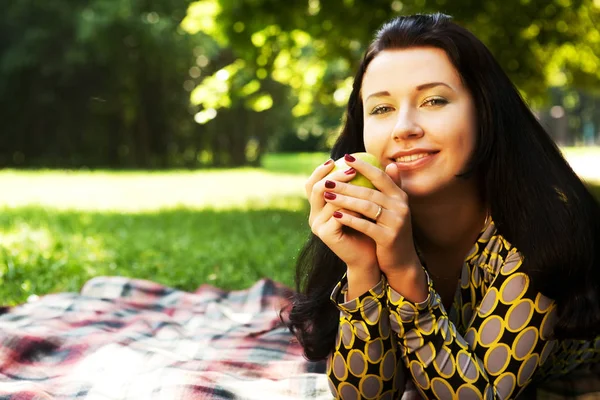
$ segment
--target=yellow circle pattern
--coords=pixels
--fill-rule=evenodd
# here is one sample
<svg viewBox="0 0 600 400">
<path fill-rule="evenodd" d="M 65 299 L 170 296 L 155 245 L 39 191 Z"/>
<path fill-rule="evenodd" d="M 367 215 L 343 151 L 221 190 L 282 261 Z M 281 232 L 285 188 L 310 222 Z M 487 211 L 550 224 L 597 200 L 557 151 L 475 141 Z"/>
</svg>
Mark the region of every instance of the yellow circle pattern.
<svg viewBox="0 0 600 400">
<path fill-rule="evenodd" d="M 413 381 L 419 393 L 428 398 L 450 399 L 455 398 L 474 399 L 513 398 L 534 378 L 558 375 L 575 363 L 600 359 L 600 337 L 594 341 L 552 341 L 552 332 L 556 319 L 556 306 L 552 300 L 535 291 L 521 268 L 523 259 L 515 248 L 495 232 L 492 221 L 481 235 L 465 262 L 452 307 L 448 313 L 428 276 L 429 296 L 427 301 L 418 305 L 408 301 L 386 284 L 385 280 L 359 298 L 344 304 L 339 304 L 345 281 L 339 283 L 332 297 L 340 309 L 340 324 L 335 346 L 327 366 L 330 387 L 335 398 L 398 398 L 406 379 Z"/>
</svg>

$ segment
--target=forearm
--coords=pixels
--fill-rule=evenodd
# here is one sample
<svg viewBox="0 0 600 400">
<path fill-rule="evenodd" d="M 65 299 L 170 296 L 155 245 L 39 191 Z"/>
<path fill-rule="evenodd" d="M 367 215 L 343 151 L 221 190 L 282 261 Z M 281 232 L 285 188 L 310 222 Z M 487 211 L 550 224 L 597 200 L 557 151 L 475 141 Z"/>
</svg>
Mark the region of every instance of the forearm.
<svg viewBox="0 0 600 400">
<path fill-rule="evenodd" d="M 426 300 L 429 294 L 427 278 L 425 273 L 421 265 L 412 265 L 414 266 L 405 267 L 393 272 L 386 273 L 387 281 L 390 287 L 403 296 L 407 300 L 414 303 L 420 303 Z"/>
<path fill-rule="evenodd" d="M 347 285 L 346 301 L 348 301 L 357 298 L 372 288 L 380 282 L 381 278 L 381 272 L 377 266 L 369 268 L 353 267 L 347 267 Z"/>
<path fill-rule="evenodd" d="M 498 393 L 484 366 L 483 360 L 479 358 L 462 336 L 457 333 L 454 324 L 448 320 L 441 307 L 413 321 L 403 324 L 405 331 L 398 339 L 400 351 L 399 355 L 411 372 L 416 385 L 427 398 L 451 399 L 456 398 L 475 398 L 504 399 Z M 401 319 L 407 315 L 396 314 L 395 318 Z"/>
<path fill-rule="evenodd" d="M 390 398 L 398 398 L 398 392 L 403 392 L 405 379 L 402 359 L 398 359 L 396 353 L 396 346 L 391 342 L 396 339 L 392 334 L 382 337 L 380 332 L 381 328 L 379 324 L 358 323 L 360 327 L 367 328 L 356 333 L 351 327 L 357 324 L 358 320 L 342 318 L 335 348 L 329 356 L 327 364 L 327 375 L 329 379 L 331 392 L 335 398 L 347 398 L 354 393 L 359 395 L 354 398 L 380 398 L 386 394 Z M 390 318 L 385 314 L 383 318 Z M 396 377 L 396 373 L 401 375 Z"/>
<path fill-rule="evenodd" d="M 381 278 L 379 282 L 357 298 L 341 303 L 345 290 L 346 278 L 341 282 L 332 295 L 332 299 L 337 299 L 337 304 L 340 311 L 340 321 L 335 346 L 329 357 L 327 372 L 332 393 L 337 398 L 347 398 L 352 395 L 356 398 L 379 398 L 383 397 L 396 398 L 404 386 L 404 371 L 402 361 L 396 357 L 396 349 L 395 338 L 391 331 L 389 324 L 389 314 L 385 304 L 385 280 Z"/>
</svg>

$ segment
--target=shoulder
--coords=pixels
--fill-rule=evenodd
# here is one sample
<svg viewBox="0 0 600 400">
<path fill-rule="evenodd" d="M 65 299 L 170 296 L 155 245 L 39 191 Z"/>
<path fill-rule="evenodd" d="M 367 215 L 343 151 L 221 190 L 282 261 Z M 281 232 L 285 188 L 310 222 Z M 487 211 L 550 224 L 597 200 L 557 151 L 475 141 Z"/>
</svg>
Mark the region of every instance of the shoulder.
<svg viewBox="0 0 600 400">
<path fill-rule="evenodd" d="M 478 240 L 477 245 L 481 246 L 478 253 L 469 262 L 469 284 L 474 285 L 474 277 L 478 277 L 480 284 L 476 286 L 482 289 L 482 298 L 488 297 L 486 303 L 497 301 L 501 303 L 507 308 L 516 307 L 522 303 L 527 303 L 541 313 L 545 313 L 554 308 L 554 301 L 538 292 L 531 283 L 531 278 L 523 267 L 525 259 L 519 249 L 506 240 L 495 227 L 490 227 Z"/>
<path fill-rule="evenodd" d="M 523 257 L 519 250 L 508 241 L 497 229 L 493 221 L 490 221 L 478 238 L 466 259 L 467 264 L 470 268 L 471 272 L 481 274 L 484 281 L 490 282 L 499 276 L 507 276 L 520 270 L 523 261 Z"/>
</svg>

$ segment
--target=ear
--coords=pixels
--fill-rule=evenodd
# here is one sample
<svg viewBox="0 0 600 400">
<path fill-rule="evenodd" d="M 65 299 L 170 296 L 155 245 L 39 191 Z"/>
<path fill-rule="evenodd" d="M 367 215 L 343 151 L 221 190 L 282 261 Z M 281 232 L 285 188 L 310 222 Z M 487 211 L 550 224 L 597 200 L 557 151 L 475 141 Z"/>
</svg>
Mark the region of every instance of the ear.
<svg viewBox="0 0 600 400">
<path fill-rule="evenodd" d="M 396 163 L 391 163 L 386 166 L 385 171 L 388 176 L 394 181 L 398 187 L 401 187 L 401 181 L 400 172 Z"/>
</svg>

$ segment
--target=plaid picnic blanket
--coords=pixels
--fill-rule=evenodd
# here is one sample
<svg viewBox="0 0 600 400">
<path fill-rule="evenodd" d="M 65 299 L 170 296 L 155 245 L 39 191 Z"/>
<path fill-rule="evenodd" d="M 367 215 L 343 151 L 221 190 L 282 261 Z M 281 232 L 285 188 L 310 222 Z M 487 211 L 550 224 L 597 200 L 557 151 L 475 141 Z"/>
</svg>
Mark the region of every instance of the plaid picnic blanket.
<svg viewBox="0 0 600 400">
<path fill-rule="evenodd" d="M 13 400 L 62 399 L 113 400 L 180 399 L 331 399 L 323 363 L 309 362 L 303 358 L 301 348 L 280 321 L 278 312 L 286 304 L 291 293 L 286 287 L 269 280 L 261 280 L 245 291 L 224 291 L 205 284 L 193 293 L 180 291 L 147 281 L 117 277 L 99 277 L 88 281 L 79 293 L 60 293 L 45 296 L 11 309 L 0 317 L 0 399 Z"/>
<path fill-rule="evenodd" d="M 325 364 L 306 361 L 302 356 L 302 349 L 279 319 L 278 311 L 288 304 L 292 292 L 283 285 L 264 279 L 243 291 L 225 291 L 205 284 L 192 293 L 172 289 L 153 282 L 119 277 L 98 277 L 87 282 L 79 293 L 61 293 L 48 295 L 8 310 L 0 317 L 0 400 L 77 399 L 98 400 L 247 399 L 331 399 L 325 372 Z M 588 400 L 600 398 L 600 371 L 583 370 L 561 380 L 556 380 L 531 391 L 525 398 L 561 400 L 570 399 Z M 409 379 L 401 400 L 419 399 L 418 394 Z"/>
</svg>

